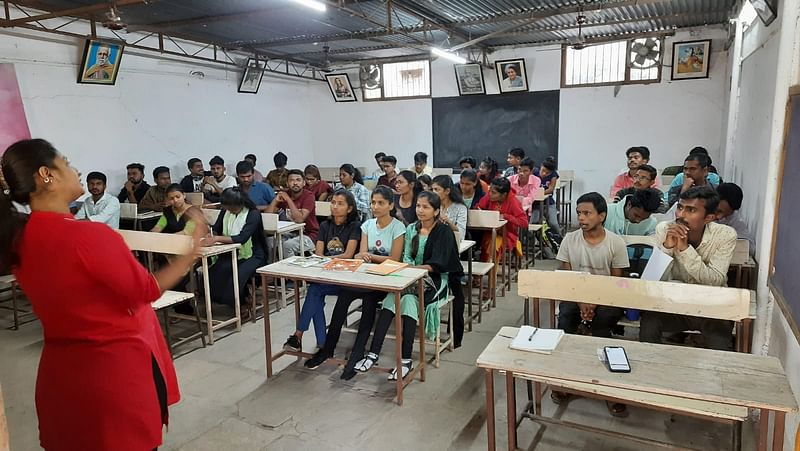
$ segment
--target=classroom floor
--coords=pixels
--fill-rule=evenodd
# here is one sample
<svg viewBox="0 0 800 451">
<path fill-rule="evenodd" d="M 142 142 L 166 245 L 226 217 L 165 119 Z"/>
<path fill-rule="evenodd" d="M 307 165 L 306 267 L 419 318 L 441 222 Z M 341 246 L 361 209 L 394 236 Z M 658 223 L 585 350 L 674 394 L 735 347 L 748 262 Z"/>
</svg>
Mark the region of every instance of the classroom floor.
<svg viewBox="0 0 800 451">
<path fill-rule="evenodd" d="M 360 374 L 348 382 L 339 380 L 340 368 L 327 364 L 311 372 L 288 356 L 277 363 L 278 375 L 270 381 L 265 380 L 263 323 L 247 323 L 241 333 L 232 333 L 211 346 L 182 355 L 175 361 L 183 400 L 170 409 L 171 421 L 162 450 L 334 450 L 359 449 L 405 450 L 486 450 L 484 376 L 474 364 L 478 355 L 501 326 L 521 324 L 523 307 L 519 297 L 509 292 L 473 331 L 465 334 L 463 346 L 454 353 L 444 352 L 441 368 L 427 367 L 425 383 L 414 382 L 405 390 L 405 403 L 401 408 L 393 402 L 394 385 L 387 382 L 385 373 Z M 544 403 L 545 413 L 567 421 L 578 422 L 703 450 L 731 449 L 731 426 L 632 407 L 628 419 L 611 418 L 601 400 L 575 399 L 557 409 L 546 396 Z M 37 363 L 42 348 L 40 323 L 25 324 L 19 332 L 5 329 L 11 319 L 9 311 L 0 310 L 0 380 L 5 395 L 12 451 L 39 450 L 33 397 Z M 519 429 L 519 448 L 544 451 L 581 450 L 635 451 L 657 448 L 556 426 L 543 427 L 526 419 Z M 294 327 L 292 307 L 272 315 L 273 343 L 276 352 Z M 498 449 L 506 449 L 505 382 L 496 377 Z M 744 426 L 742 449 L 753 449 L 753 428 L 751 422 Z M 388 341 L 380 363 L 393 362 L 393 345 Z M 350 347 L 353 335 L 344 333 L 338 352 Z M 518 405 L 525 399 L 525 383 L 517 383 Z M 537 262 L 537 269 L 554 269 L 554 261 Z M 304 338 L 307 352 L 314 344 L 313 331 Z M 328 317 L 334 302 L 328 302 Z"/>
</svg>

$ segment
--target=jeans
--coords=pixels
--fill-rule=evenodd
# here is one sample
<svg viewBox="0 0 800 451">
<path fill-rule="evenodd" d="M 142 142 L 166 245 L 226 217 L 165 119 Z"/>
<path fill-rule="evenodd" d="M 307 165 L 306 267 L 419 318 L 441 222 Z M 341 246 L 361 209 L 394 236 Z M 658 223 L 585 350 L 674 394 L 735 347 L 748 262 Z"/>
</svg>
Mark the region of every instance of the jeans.
<svg viewBox="0 0 800 451">
<path fill-rule="evenodd" d="M 645 311 L 641 312 L 640 330 L 640 342 L 661 343 L 663 332 L 680 332 L 688 330 L 699 330 L 704 338 L 706 347 L 711 349 L 729 351 L 733 350 L 732 343 L 732 337 L 733 323 L 730 321 L 656 312 Z"/>
<path fill-rule="evenodd" d="M 622 309 L 613 307 L 596 306 L 595 315 L 591 323 L 592 336 L 611 338 L 611 329 L 619 321 L 623 314 Z M 558 306 L 559 311 L 558 316 L 558 328 L 563 329 L 567 334 L 576 334 L 578 326 L 581 322 L 580 309 L 577 303 L 573 302 L 560 302 Z"/>
<path fill-rule="evenodd" d="M 301 309 L 299 321 L 297 325 L 297 330 L 303 331 L 307 331 L 313 319 L 315 335 L 318 347 L 323 348 L 326 342 L 326 324 L 324 308 L 325 304 L 325 297 L 336 295 L 340 292 L 340 287 L 335 285 L 311 283 L 308 286 L 305 299 Z"/>
<path fill-rule="evenodd" d="M 547 223 L 552 230 L 560 236 L 560 227 L 558 223 L 558 212 L 556 204 L 545 204 L 544 209 L 544 213 Z M 538 203 L 535 203 L 531 209 L 530 224 L 537 224 L 541 223 L 540 210 Z"/>
<path fill-rule="evenodd" d="M 294 237 L 283 240 L 282 247 L 283 245 L 283 258 L 286 258 L 299 255 L 300 251 L 301 244 L 300 235 Z M 303 244 L 304 250 L 312 252 L 315 250 L 315 246 L 312 240 L 307 235 L 303 235 Z"/>
<path fill-rule="evenodd" d="M 325 349 L 328 353 L 332 357 L 341 335 L 341 331 L 346 321 L 349 308 L 353 301 L 357 299 L 362 299 L 361 310 L 361 315 L 358 332 L 354 345 L 352 354 L 358 356 L 354 363 L 363 358 L 363 355 L 367 340 L 374 324 L 378 304 L 384 297 L 386 293 L 369 291 L 368 292 L 344 288 L 339 291 L 338 297 L 332 314 L 325 341 Z"/>
</svg>

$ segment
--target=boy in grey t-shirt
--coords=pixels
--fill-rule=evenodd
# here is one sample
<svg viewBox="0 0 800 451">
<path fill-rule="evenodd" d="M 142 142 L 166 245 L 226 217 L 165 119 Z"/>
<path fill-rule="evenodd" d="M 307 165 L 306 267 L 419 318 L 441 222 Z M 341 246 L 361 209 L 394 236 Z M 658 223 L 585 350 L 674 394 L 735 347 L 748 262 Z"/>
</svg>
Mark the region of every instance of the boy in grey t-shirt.
<svg viewBox="0 0 800 451">
<path fill-rule="evenodd" d="M 627 250 L 624 240 L 617 235 L 605 229 L 603 225 L 607 214 L 607 205 L 605 200 L 600 194 L 593 192 L 582 195 L 577 201 L 576 211 L 580 229 L 567 234 L 563 240 L 556 259 L 563 263 L 560 269 L 585 272 L 597 275 L 622 276 L 622 269 L 629 266 Z M 618 308 L 571 302 L 561 302 L 559 306 L 558 327 L 568 333 L 576 333 L 579 324 L 584 320 L 591 325 L 592 336 L 611 337 L 611 329 L 622 316 L 622 310 Z"/>
</svg>

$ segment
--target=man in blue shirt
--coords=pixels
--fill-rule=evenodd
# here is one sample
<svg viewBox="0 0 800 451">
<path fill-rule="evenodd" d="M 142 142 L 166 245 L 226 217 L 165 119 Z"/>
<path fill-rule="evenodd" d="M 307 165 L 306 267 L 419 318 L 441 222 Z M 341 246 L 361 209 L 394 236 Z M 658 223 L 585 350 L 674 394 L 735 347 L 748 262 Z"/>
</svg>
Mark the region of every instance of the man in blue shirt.
<svg viewBox="0 0 800 451">
<path fill-rule="evenodd" d="M 270 185 L 255 180 L 253 164 L 248 159 L 237 163 L 236 169 L 239 186 L 242 192 L 246 193 L 257 207 L 259 211 L 264 212 L 275 197 L 275 193 L 273 189 Z"/>
</svg>

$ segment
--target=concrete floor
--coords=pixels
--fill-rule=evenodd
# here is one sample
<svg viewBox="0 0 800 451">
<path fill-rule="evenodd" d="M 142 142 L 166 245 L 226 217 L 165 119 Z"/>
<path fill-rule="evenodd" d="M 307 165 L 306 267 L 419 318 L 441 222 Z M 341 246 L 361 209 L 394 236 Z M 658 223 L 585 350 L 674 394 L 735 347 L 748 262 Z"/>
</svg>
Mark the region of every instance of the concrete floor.
<svg viewBox="0 0 800 451">
<path fill-rule="evenodd" d="M 198 349 L 178 358 L 175 362 L 183 400 L 171 408 L 171 423 L 161 450 L 335 450 L 358 449 L 404 450 L 486 450 L 484 373 L 475 366 L 475 359 L 501 326 L 521 324 L 522 303 L 516 294 L 507 294 L 473 331 L 465 334 L 463 347 L 452 353 L 444 353 L 441 368 L 427 367 L 425 383 L 413 382 L 405 391 L 405 406 L 399 407 L 393 401 L 394 385 L 387 382 L 385 373 L 360 374 L 347 383 L 338 379 L 342 369 L 327 364 L 311 372 L 288 356 L 277 363 L 278 376 L 267 382 L 265 376 L 263 322 L 245 324 L 242 332 L 231 334 L 204 349 Z M 601 400 L 577 399 L 557 408 L 547 398 L 544 402 L 545 413 L 567 421 L 578 422 L 704 450 L 730 449 L 731 426 L 632 407 L 627 419 L 611 418 Z M 39 322 L 25 324 L 19 331 L 0 330 L 0 379 L 6 400 L 12 451 L 39 450 L 37 424 L 33 399 L 36 370 L 42 344 Z M 534 450 L 640 450 L 657 448 L 556 426 L 542 427 L 526 419 L 519 428 L 519 447 Z M 272 315 L 273 347 L 277 351 L 294 328 L 293 307 Z M 498 377 L 495 382 L 498 449 L 506 449 L 505 381 Z M 344 333 L 336 356 L 340 356 L 352 345 L 353 335 Z M 752 424 L 745 426 L 743 449 L 752 449 Z M 385 365 L 393 361 L 393 345 L 387 343 L 380 362 Z M 11 320 L 9 311 L 0 310 L 0 326 L 5 327 Z M 525 397 L 525 383 L 517 383 L 518 405 Z M 313 332 L 305 336 L 306 351 L 313 351 Z M 555 265 L 552 261 L 537 264 L 537 269 L 552 269 Z M 327 304 L 329 318 L 332 300 Z"/>
</svg>

